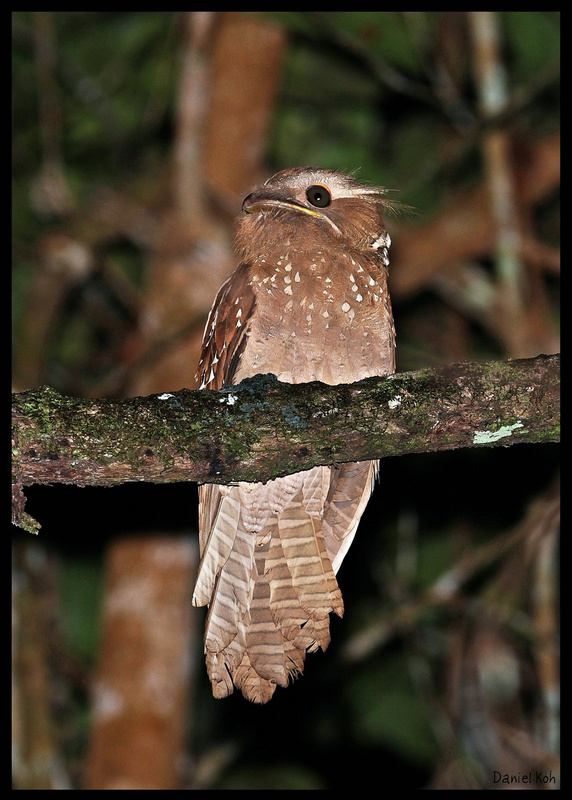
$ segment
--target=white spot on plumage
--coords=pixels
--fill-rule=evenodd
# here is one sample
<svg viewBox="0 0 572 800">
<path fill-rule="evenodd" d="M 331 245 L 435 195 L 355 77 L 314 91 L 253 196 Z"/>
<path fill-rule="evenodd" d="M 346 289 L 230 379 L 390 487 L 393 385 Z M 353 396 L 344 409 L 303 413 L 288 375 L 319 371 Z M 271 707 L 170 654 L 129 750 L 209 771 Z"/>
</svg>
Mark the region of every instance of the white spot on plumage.
<svg viewBox="0 0 572 800">
<path fill-rule="evenodd" d="M 292 287 L 289 285 L 287 285 L 284 290 L 285 293 L 291 295 L 292 295 Z"/>
<path fill-rule="evenodd" d="M 349 303 L 345 302 L 344 302 L 341 308 L 344 312 L 348 312 L 350 310 L 350 306 Z"/>
<path fill-rule="evenodd" d="M 371 247 L 376 250 L 382 247 L 384 248 L 389 248 L 391 244 L 391 240 L 389 234 L 383 233 L 372 243 Z M 385 255 L 387 258 L 387 249 Z"/>
<path fill-rule="evenodd" d="M 361 302 L 363 299 L 362 295 L 358 293 L 356 296 L 356 300 L 359 302 Z"/>
<path fill-rule="evenodd" d="M 301 278 L 300 277 L 300 273 L 298 272 L 296 272 L 294 278 L 295 282 L 300 282 Z"/>
</svg>

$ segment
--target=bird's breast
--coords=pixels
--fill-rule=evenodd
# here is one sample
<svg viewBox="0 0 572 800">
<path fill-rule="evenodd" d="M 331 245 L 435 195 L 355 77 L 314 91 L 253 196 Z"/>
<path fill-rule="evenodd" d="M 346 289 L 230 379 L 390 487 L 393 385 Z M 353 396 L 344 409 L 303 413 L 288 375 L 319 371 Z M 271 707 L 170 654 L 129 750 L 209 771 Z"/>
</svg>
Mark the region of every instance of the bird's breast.
<svg viewBox="0 0 572 800">
<path fill-rule="evenodd" d="M 374 260 L 360 259 L 348 252 L 339 251 L 333 256 L 319 249 L 314 252 L 290 252 L 286 248 L 272 258 L 261 256 L 252 263 L 249 280 L 256 297 L 256 312 L 249 331 L 247 343 L 235 381 L 259 373 L 273 372 L 281 381 L 295 383 L 317 380 L 330 384 L 347 383 L 394 370 L 394 329 L 386 282 L 386 272 Z"/>
</svg>

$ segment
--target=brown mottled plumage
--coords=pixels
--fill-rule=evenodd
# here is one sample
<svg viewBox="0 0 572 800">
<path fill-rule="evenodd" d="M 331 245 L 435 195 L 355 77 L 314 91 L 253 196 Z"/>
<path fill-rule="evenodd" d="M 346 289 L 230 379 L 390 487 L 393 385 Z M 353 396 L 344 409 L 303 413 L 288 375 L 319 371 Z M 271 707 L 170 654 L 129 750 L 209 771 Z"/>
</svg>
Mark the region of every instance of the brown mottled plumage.
<svg viewBox="0 0 572 800">
<path fill-rule="evenodd" d="M 387 286 L 388 249 L 390 242 L 382 215 L 388 205 L 383 190 L 364 186 L 351 177 L 332 171 L 305 167 L 283 170 L 246 198 L 235 236 L 241 264 L 220 289 L 207 322 L 198 372 L 202 388 L 218 389 L 259 373 L 273 373 L 282 381 L 296 383 L 318 380 L 328 384 L 348 383 L 394 371 L 395 334 Z M 253 702 L 267 702 L 275 690 L 302 672 L 306 653 L 329 645 L 329 613 L 343 614 L 343 601 L 335 575 L 349 547 L 372 490 L 379 463 L 374 461 L 315 468 L 264 483 L 240 483 L 234 486 L 204 485 L 199 488 L 201 561 L 192 603 L 209 606 L 205 637 L 206 662 L 215 697 L 226 697 L 237 687 Z"/>
</svg>

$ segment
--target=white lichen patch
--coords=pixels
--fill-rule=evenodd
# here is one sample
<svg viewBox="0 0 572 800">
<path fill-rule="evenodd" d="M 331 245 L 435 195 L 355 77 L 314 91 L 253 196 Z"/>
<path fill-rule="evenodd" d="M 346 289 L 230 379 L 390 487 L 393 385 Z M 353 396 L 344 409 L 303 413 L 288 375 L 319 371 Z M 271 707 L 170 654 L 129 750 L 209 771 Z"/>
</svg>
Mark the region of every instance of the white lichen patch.
<svg viewBox="0 0 572 800">
<path fill-rule="evenodd" d="M 485 430 L 483 431 L 475 431 L 473 438 L 473 444 L 489 444 L 497 441 L 503 438 L 511 436 L 514 430 L 519 428 L 523 428 L 525 426 L 519 421 L 511 425 L 502 426 L 496 431 Z"/>
</svg>

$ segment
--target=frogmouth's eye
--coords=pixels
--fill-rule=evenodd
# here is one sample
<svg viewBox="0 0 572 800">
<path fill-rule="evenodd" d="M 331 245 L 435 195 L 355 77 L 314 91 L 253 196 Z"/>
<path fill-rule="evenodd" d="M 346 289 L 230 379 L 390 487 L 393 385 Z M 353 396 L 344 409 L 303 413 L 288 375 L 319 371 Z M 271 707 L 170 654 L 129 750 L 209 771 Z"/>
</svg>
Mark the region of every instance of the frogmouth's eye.
<svg viewBox="0 0 572 800">
<path fill-rule="evenodd" d="M 321 185 L 311 185 L 306 191 L 306 196 L 308 200 L 313 206 L 321 208 L 327 207 L 331 202 L 331 194 L 325 186 Z"/>
</svg>

